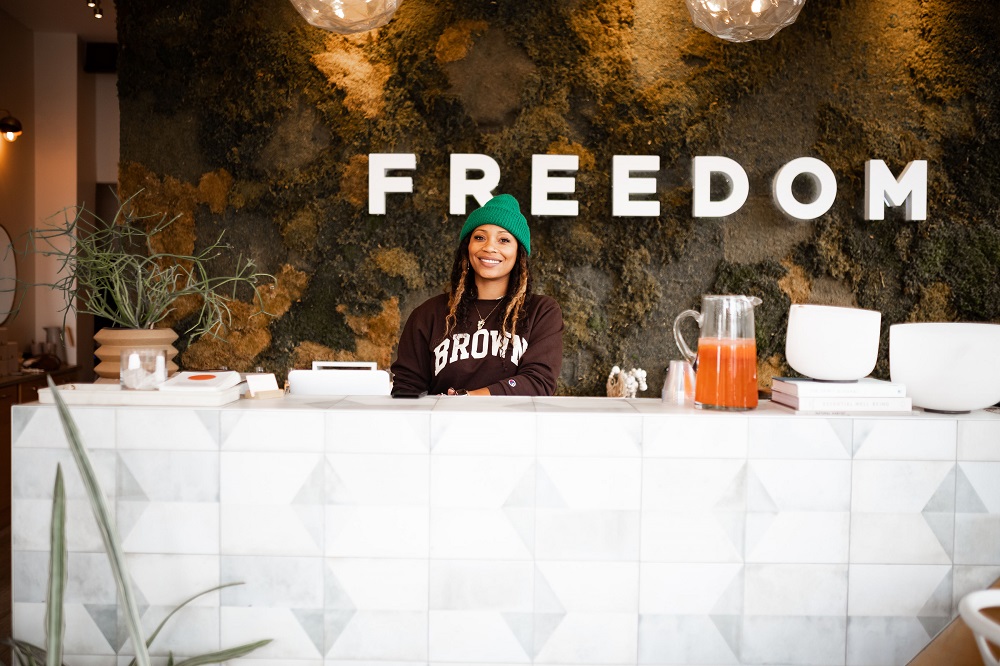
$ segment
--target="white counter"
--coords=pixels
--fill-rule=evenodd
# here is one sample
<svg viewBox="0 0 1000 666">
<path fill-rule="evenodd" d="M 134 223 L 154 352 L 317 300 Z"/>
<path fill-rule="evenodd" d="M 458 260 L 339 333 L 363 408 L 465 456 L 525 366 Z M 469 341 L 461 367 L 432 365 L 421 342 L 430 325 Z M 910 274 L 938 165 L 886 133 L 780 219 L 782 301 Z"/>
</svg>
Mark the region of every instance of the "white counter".
<svg viewBox="0 0 1000 666">
<path fill-rule="evenodd" d="M 73 407 L 73 411 L 114 510 L 149 629 L 185 597 L 221 582 L 244 581 L 181 612 L 153 645 L 152 653 L 188 655 L 261 638 L 276 640 L 244 661 L 261 666 L 327 666 L 364 664 L 904 664 L 955 616 L 958 598 L 1000 578 L 1000 415 L 983 412 L 960 416 L 803 417 L 766 403 L 751 413 L 724 413 L 665 408 L 658 400 L 486 398 L 463 397 L 392 401 L 384 398 L 321 398 L 242 402 L 222 408 Z M 67 477 L 70 544 L 66 663 L 114 666 L 125 637 L 115 618 L 117 600 L 104 553 L 53 407 L 34 405 L 13 408 L 13 580 L 15 636 L 41 643 L 51 490 L 57 461 Z"/>
</svg>

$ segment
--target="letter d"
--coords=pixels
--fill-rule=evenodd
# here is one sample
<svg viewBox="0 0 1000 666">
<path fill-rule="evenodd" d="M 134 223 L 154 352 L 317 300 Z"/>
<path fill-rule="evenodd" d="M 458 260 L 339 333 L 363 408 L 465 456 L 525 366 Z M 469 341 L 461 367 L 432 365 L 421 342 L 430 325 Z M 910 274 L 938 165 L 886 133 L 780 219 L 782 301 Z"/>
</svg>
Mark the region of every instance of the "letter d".
<svg viewBox="0 0 1000 666">
<path fill-rule="evenodd" d="M 734 160 L 720 156 L 699 156 L 693 158 L 692 167 L 693 199 L 693 217 L 725 217 L 739 210 L 746 201 L 749 193 L 749 181 L 745 170 Z M 711 200 L 711 176 L 715 172 L 723 175 L 730 185 L 731 191 L 725 198 L 717 201 Z"/>
</svg>

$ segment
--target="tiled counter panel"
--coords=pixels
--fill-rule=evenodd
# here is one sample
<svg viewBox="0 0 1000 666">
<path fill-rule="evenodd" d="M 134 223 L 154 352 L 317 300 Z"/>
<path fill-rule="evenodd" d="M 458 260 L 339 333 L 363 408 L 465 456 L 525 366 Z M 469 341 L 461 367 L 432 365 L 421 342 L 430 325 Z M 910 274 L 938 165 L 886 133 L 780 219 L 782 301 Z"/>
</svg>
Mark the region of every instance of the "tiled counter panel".
<svg viewBox="0 0 1000 666">
<path fill-rule="evenodd" d="M 665 408 L 654 400 L 451 398 L 393 402 L 379 397 L 250 403 L 210 409 L 86 407 L 72 408 L 116 518 L 148 633 L 183 599 L 220 583 L 243 582 L 200 598 L 175 616 L 151 647 L 159 665 L 169 652 L 188 656 L 266 637 L 275 641 L 241 661 L 246 666 L 335 666 L 435 664 L 660 665 L 675 664 L 904 665 L 954 616 L 960 596 L 1000 578 L 1000 416 L 983 412 L 955 417 L 919 414 L 890 418 L 795 417 L 767 404 L 747 415 Z M 126 666 L 131 649 L 119 620 L 114 586 L 92 515 L 53 407 L 14 407 L 13 492 L 14 634 L 42 643 L 51 490 L 57 462 L 65 472 L 68 499 L 69 571 L 66 662 L 74 666 Z"/>
</svg>

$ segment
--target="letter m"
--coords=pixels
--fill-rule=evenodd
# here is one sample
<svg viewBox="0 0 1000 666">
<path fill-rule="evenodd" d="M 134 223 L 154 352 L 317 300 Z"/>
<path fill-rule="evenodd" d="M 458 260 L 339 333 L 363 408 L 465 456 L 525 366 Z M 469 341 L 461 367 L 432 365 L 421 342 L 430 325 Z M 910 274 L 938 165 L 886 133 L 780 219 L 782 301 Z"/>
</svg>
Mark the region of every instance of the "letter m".
<svg viewBox="0 0 1000 666">
<path fill-rule="evenodd" d="M 899 207 L 905 203 L 905 219 L 910 220 L 925 220 L 927 205 L 927 160 L 914 160 L 907 165 L 898 179 L 894 177 L 889 169 L 882 160 L 868 160 L 865 166 L 865 204 L 864 215 L 866 220 L 884 220 L 885 206 Z"/>
</svg>

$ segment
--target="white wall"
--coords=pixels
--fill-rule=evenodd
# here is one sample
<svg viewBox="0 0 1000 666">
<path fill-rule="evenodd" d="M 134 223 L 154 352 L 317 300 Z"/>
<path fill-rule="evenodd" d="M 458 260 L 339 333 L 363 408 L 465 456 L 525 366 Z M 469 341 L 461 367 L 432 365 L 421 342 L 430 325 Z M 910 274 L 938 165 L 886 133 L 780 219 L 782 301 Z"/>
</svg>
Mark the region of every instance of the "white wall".
<svg viewBox="0 0 1000 666">
<path fill-rule="evenodd" d="M 34 33 L 35 83 L 35 203 L 36 221 L 43 226 L 63 220 L 63 210 L 77 206 L 78 188 L 78 79 L 80 72 L 78 38 L 74 34 L 51 33 Z M 45 327 L 63 325 L 62 312 L 66 305 L 61 292 L 35 288 L 35 340 L 46 340 Z M 36 256 L 34 279 L 36 283 L 54 282 L 58 277 L 59 262 L 53 257 Z M 73 330 L 67 338 L 67 361 L 76 364 L 76 346 L 68 344 L 70 337 L 75 342 L 77 331 L 75 316 L 70 315 L 65 323 Z M 58 220 L 48 220 L 55 214 Z M 69 244 L 64 243 L 63 248 L 68 250 Z"/>
</svg>

